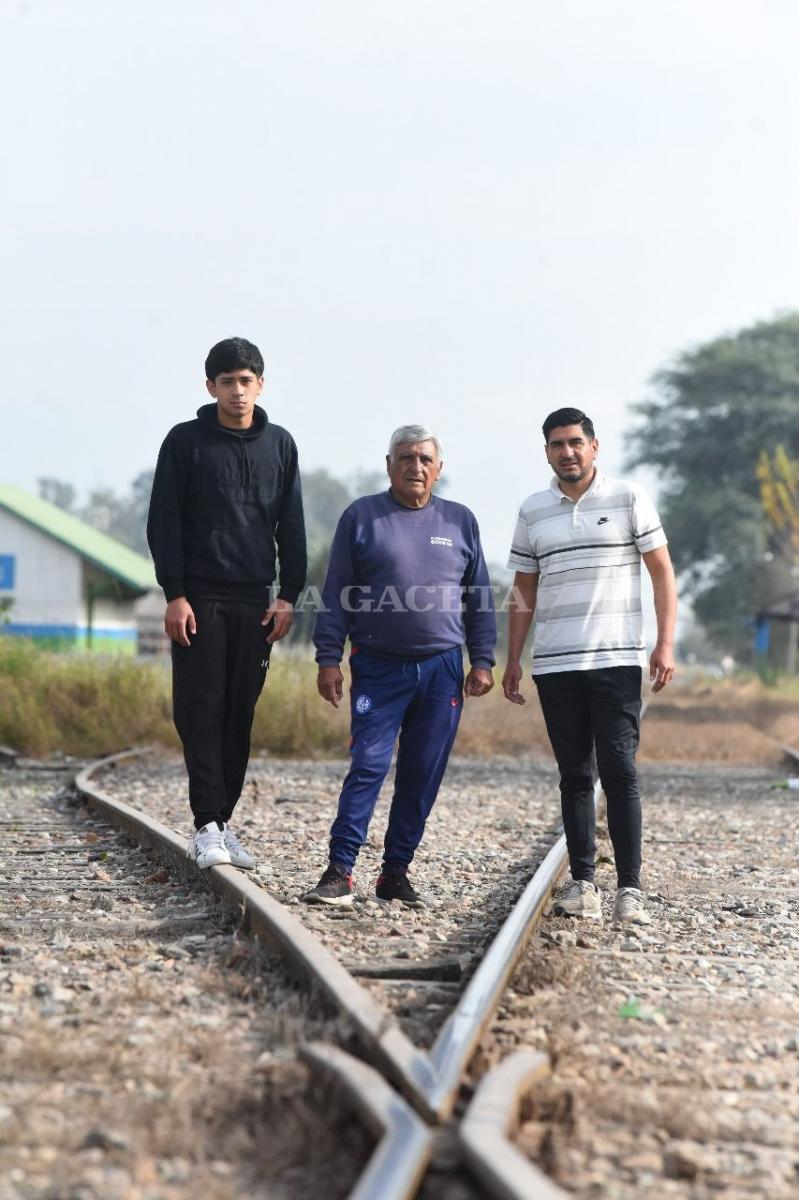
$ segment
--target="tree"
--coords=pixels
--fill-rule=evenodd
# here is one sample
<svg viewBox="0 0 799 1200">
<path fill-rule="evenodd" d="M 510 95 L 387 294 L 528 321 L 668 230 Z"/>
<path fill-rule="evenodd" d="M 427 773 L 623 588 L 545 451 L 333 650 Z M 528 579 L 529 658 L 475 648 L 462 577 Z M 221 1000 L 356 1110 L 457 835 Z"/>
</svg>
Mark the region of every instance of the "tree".
<svg viewBox="0 0 799 1200">
<path fill-rule="evenodd" d="M 40 477 L 37 481 L 39 497 L 70 513 L 74 512 L 77 493 L 73 485 L 51 477 Z"/>
<path fill-rule="evenodd" d="M 140 473 L 132 482 L 129 493 L 120 495 L 110 488 L 96 489 L 90 492 L 84 504 L 77 504 L 77 491 L 73 485 L 53 478 L 39 478 L 38 483 L 38 495 L 84 521 L 93 527 L 118 539 L 141 554 L 148 556 L 145 527 L 154 470 L 147 470 Z"/>
<path fill-rule="evenodd" d="M 338 519 L 352 498 L 346 484 L 335 478 L 324 467 L 316 470 L 302 473 L 303 503 L 310 560 L 316 557 L 320 550 L 329 547 Z"/>
<path fill-rule="evenodd" d="M 762 451 L 772 454 L 780 444 L 792 458 L 799 454 L 799 314 L 791 313 L 688 350 L 654 376 L 651 395 L 633 408 L 640 420 L 630 437 L 628 464 L 656 468 L 661 483 L 659 506 L 677 571 L 701 623 L 719 644 L 739 656 L 747 654 L 751 643 L 751 617 L 791 585 L 783 564 L 769 553 L 769 529 L 763 513 L 757 467 Z"/>
</svg>

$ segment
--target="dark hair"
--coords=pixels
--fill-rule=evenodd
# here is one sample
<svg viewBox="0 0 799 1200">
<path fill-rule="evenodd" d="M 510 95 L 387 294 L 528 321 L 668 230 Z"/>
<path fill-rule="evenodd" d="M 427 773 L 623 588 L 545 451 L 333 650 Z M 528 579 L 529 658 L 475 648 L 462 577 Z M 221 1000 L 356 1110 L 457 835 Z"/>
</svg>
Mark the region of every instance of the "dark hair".
<svg viewBox="0 0 799 1200">
<path fill-rule="evenodd" d="M 264 373 L 264 360 L 257 346 L 243 338 L 233 337 L 221 341 L 214 345 L 209 352 L 205 363 L 206 379 L 213 381 L 220 374 L 243 369 L 251 370 L 259 379 Z"/>
<path fill-rule="evenodd" d="M 594 427 L 590 418 L 579 409 L 567 407 L 556 410 L 549 414 L 543 423 L 543 432 L 546 444 L 548 442 L 550 432 L 555 428 L 579 424 L 585 436 L 591 439 L 595 437 Z"/>
</svg>

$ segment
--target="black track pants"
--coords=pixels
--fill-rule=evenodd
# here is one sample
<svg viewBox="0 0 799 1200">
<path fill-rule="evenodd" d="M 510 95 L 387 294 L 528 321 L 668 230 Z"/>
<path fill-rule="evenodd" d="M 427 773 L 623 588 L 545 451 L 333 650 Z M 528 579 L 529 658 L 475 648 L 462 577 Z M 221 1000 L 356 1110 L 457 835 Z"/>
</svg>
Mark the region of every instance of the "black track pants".
<svg viewBox="0 0 799 1200">
<path fill-rule="evenodd" d="M 593 750 L 595 746 L 598 772 L 607 800 L 608 829 L 614 852 L 619 886 L 640 887 L 642 817 L 635 756 L 639 742 L 642 668 L 635 666 L 552 673 L 534 677 L 551 744 L 559 767 L 562 813 L 572 878 L 592 881 L 595 864 L 595 816 L 593 802 Z"/>
<path fill-rule="evenodd" d="M 173 710 L 174 722 L 182 743 L 189 780 L 189 796 L 196 829 L 214 820 L 228 821 L 241 793 L 249 756 L 251 730 L 255 707 L 265 681 L 271 647 L 266 642 L 267 630 L 261 623 L 265 610 L 263 605 L 229 601 L 191 601 L 198 628 L 188 648 L 172 642 Z"/>
</svg>

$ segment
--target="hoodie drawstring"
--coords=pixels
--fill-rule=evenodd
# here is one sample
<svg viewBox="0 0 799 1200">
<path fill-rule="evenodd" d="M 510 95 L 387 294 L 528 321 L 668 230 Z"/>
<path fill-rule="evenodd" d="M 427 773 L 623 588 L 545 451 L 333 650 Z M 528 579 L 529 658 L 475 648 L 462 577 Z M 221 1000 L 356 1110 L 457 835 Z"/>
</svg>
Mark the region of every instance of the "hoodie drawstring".
<svg viewBox="0 0 799 1200">
<path fill-rule="evenodd" d="M 249 486 L 252 482 L 251 466 L 249 460 L 246 447 L 246 444 L 243 439 L 241 442 L 243 458 L 243 483 L 245 487 Z"/>
</svg>

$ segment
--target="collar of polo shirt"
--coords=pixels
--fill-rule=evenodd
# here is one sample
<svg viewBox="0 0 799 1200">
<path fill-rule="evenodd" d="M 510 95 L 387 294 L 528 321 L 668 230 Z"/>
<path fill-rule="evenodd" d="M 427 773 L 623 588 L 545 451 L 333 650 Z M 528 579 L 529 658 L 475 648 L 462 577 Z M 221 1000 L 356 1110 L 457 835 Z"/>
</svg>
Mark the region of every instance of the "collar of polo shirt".
<svg viewBox="0 0 799 1200">
<path fill-rule="evenodd" d="M 560 487 L 560 481 L 556 475 L 552 476 L 549 486 L 549 490 L 562 500 L 565 500 L 575 505 L 579 504 L 588 497 L 596 493 L 605 477 L 598 467 L 595 470 L 595 475 L 589 488 L 576 500 L 574 500 L 563 492 Z"/>
</svg>

